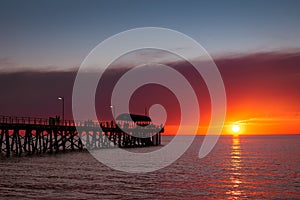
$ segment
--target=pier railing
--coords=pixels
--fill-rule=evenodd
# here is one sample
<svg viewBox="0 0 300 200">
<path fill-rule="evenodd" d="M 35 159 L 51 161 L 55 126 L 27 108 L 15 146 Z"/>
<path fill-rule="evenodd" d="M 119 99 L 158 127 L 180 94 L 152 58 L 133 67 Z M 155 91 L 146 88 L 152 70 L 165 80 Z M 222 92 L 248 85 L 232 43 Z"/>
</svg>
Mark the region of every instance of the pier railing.
<svg viewBox="0 0 300 200">
<path fill-rule="evenodd" d="M 0 124 L 20 125 L 34 125 L 55 126 L 68 126 L 95 127 L 99 127 L 99 125 L 104 128 L 116 128 L 118 127 L 124 129 L 133 129 L 137 128 L 144 129 L 143 126 L 140 126 L 134 123 L 116 123 L 113 121 L 99 121 L 85 120 L 79 121 L 69 120 L 65 120 L 63 121 L 56 118 L 49 117 L 49 118 L 26 117 L 12 116 L 8 116 L 0 115 Z M 148 126 L 144 128 L 147 129 L 156 129 L 164 127 L 162 125 L 158 126 L 153 124 L 148 124 Z"/>
<path fill-rule="evenodd" d="M 51 118 L 46 118 L 28 117 L 10 116 L 6 116 L 0 115 L 0 124 L 15 124 L 34 125 L 47 125 L 66 126 L 97 126 L 96 122 L 90 121 L 92 120 L 81 121 L 67 120 L 62 121 L 55 118 L 49 117 Z"/>
</svg>

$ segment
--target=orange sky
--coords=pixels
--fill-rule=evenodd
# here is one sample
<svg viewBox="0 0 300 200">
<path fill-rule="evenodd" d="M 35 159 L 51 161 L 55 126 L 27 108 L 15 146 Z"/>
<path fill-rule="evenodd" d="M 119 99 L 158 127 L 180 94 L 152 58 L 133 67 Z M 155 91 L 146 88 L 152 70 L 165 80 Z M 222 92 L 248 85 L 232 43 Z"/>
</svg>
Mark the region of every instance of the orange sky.
<svg viewBox="0 0 300 200">
<path fill-rule="evenodd" d="M 223 78 L 227 97 L 227 114 L 225 123 L 222 134 L 233 134 L 231 128 L 233 124 L 237 124 L 241 127 L 240 134 L 249 135 L 284 134 L 299 134 L 300 132 L 300 77 L 300 70 L 299 66 L 300 60 L 300 53 L 261 53 L 261 54 L 241 56 L 242 57 L 234 57 L 223 59 L 217 59 L 216 62 Z M 200 100 L 200 110 L 203 111 L 202 118 L 200 123 L 199 134 L 205 134 L 209 122 L 210 112 L 209 100 Z M 168 133 L 176 132 L 176 126 L 171 125 L 166 128 Z M 207 93 L 203 92 L 201 88 L 201 98 L 209 98 Z"/>
</svg>

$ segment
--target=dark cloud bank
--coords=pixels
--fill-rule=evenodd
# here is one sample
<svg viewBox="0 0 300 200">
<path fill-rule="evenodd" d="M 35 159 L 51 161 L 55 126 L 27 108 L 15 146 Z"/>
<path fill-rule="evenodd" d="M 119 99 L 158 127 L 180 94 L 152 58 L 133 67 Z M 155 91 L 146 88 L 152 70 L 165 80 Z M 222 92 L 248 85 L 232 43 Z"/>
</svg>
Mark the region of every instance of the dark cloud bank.
<svg viewBox="0 0 300 200">
<path fill-rule="evenodd" d="M 293 53 L 272 52 L 268 53 L 262 53 L 240 56 L 219 58 L 215 60 L 218 67 L 223 78 L 227 94 L 228 104 L 228 113 L 241 109 L 241 104 L 251 101 L 251 106 L 261 108 L 265 105 L 266 109 L 272 104 L 274 106 L 281 106 L 286 110 L 300 110 L 299 104 L 300 96 L 300 52 Z M 73 85 L 76 75 L 76 71 L 61 72 L 57 71 L 40 72 L 30 71 L 9 72 L 7 71 L 0 73 L 0 115 L 34 116 L 41 117 L 55 116 L 61 114 L 61 105 L 57 98 L 58 96 L 64 95 L 66 104 L 66 118 L 72 118 L 71 105 L 71 98 Z M 132 108 L 134 112 L 144 112 L 145 106 L 160 102 L 166 106 L 168 111 L 173 112 L 174 116 L 169 118 L 173 123 L 178 122 L 178 113 L 180 113 L 177 102 L 174 95 L 168 89 L 157 86 L 146 86 L 133 96 L 137 99 L 136 108 Z M 99 88 L 97 93 L 96 102 L 97 112 L 102 113 L 99 118 L 110 118 L 110 94 L 117 79 L 127 70 L 123 68 L 109 70 L 102 79 L 104 85 Z M 177 69 L 187 77 L 196 91 L 200 102 L 202 113 L 209 112 L 209 97 L 203 81 L 200 77 L 195 76 L 192 70 L 183 63 L 172 63 L 173 67 Z M 4 58 L 1 63 L 0 69 L 5 69 L 4 64 L 9 61 Z M 138 98 L 144 98 L 148 98 L 141 103 Z"/>
</svg>

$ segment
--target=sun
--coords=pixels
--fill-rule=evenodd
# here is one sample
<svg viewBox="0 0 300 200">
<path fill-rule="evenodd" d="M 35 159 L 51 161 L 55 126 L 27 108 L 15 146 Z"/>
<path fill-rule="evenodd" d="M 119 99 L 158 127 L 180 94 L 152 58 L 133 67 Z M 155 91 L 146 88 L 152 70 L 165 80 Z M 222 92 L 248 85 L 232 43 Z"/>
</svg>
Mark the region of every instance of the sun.
<svg viewBox="0 0 300 200">
<path fill-rule="evenodd" d="M 239 133 L 241 128 L 240 127 L 240 126 L 236 124 L 232 126 L 231 129 L 233 132 L 233 133 L 238 134 Z"/>
</svg>

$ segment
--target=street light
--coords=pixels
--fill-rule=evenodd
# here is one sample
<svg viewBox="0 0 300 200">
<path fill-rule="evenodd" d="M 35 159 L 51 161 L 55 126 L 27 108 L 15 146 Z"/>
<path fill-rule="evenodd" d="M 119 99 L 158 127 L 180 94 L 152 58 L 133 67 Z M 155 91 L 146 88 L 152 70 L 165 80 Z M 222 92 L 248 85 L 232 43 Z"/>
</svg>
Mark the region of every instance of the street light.
<svg viewBox="0 0 300 200">
<path fill-rule="evenodd" d="M 58 100 L 61 100 L 62 102 L 62 121 L 64 124 L 64 98 L 60 96 L 59 95 Z"/>
</svg>

